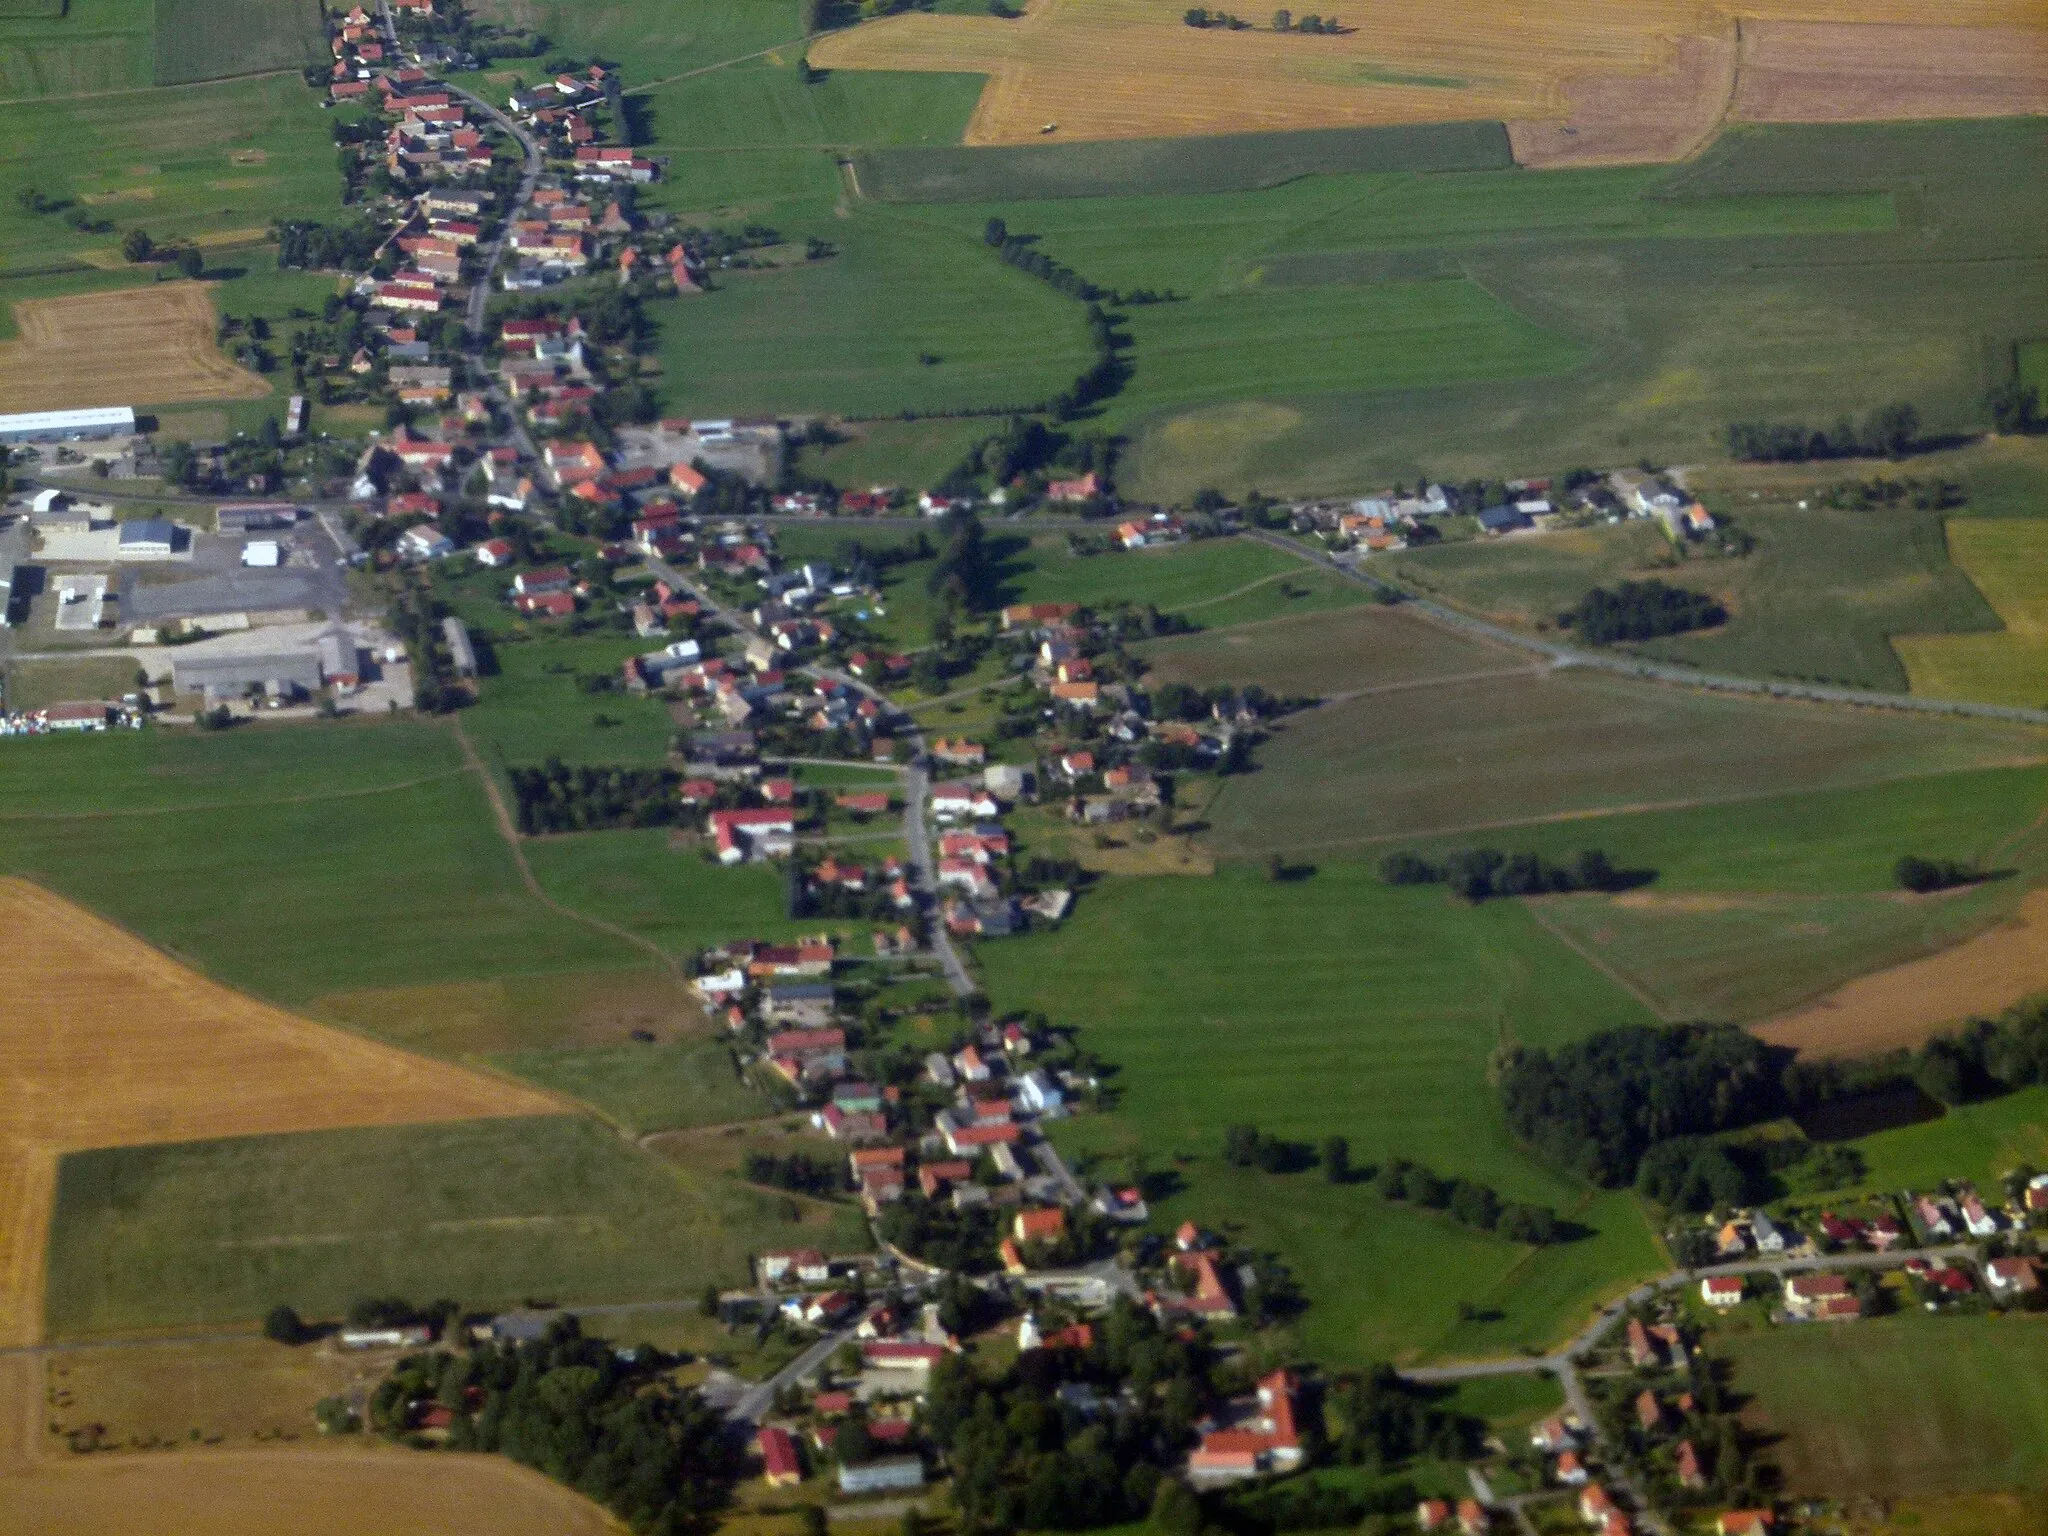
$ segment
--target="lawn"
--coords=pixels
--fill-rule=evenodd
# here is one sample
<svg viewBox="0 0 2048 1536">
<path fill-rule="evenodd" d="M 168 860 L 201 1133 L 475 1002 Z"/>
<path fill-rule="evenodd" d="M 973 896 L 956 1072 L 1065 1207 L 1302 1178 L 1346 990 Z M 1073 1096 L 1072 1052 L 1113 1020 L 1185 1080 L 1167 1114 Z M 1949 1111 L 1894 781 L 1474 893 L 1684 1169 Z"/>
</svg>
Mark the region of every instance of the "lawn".
<svg viewBox="0 0 2048 1536">
<path fill-rule="evenodd" d="M 1520 907 L 1460 908 L 1433 891 L 1390 890 L 1363 866 L 1331 864 L 1305 879 L 1274 883 L 1260 870 L 1227 867 L 1212 879 L 1105 879 L 1058 933 L 979 948 L 988 992 L 998 1007 L 1035 1009 L 1080 1028 L 1082 1044 L 1115 1065 L 1122 1100 L 1113 1113 L 1063 1122 L 1057 1138 L 1074 1153 L 1102 1157 L 1104 1175 L 1126 1171 L 1133 1152 L 1172 1190 L 1156 1206 L 1158 1220 L 1220 1223 L 1243 1243 L 1282 1254 L 1312 1301 L 1298 1328 L 1308 1351 L 1340 1365 L 1372 1358 L 1495 1352 L 1547 1342 L 1616 1283 L 1658 1266 L 1648 1231 L 1629 1197 L 1590 1193 L 1528 1161 L 1510 1143 L 1486 1079 L 1491 1052 L 1506 1039 L 1549 1043 L 1646 1017 L 1632 1000 L 1534 926 Z M 1219 1156 L 1222 1126 L 1241 1121 L 1308 1144 L 1342 1133 L 1362 1166 L 1397 1154 L 1495 1185 L 1506 1198 L 1542 1201 L 1586 1224 L 1595 1236 L 1534 1252 L 1383 1201 L 1363 1182 L 1333 1188 L 1317 1171 L 1277 1176 L 1226 1167 Z"/>
<path fill-rule="evenodd" d="M 1751 1397 L 1745 1419 L 1779 1436 L 1772 1450 L 1790 1493 L 1887 1498 L 1896 1496 L 2039 1488 L 2048 1478 L 2048 1327 L 2035 1318 L 1967 1317 L 1882 1319 L 1831 1327 L 1791 1327 L 1724 1341 L 1737 1390 Z"/>
<path fill-rule="evenodd" d="M 193 736 L 151 731 L 76 742 L 21 740 L 0 751 L 0 783 L 20 787 L 0 825 L 0 869 L 29 876 L 133 929 L 159 946 L 228 983 L 290 1005 L 335 991 L 642 965 L 645 958 L 622 942 L 550 910 L 525 893 L 475 777 L 462 772 L 446 729 L 410 721 L 370 725 L 308 725 Z"/>
<path fill-rule="evenodd" d="M 1911 636 L 1895 641 L 1916 692 L 2031 708 L 2048 707 L 2048 600 L 2043 597 L 2040 575 L 2048 561 L 2048 521 L 2035 518 L 1955 519 L 1948 526 L 1948 554 L 1982 593 L 2004 627 L 1994 634 Z"/>
<path fill-rule="evenodd" d="M 1984 1102 L 1950 1109 L 1937 1119 L 1872 1134 L 1855 1143 L 1868 1165 L 1867 1186 L 1875 1190 L 1929 1189 L 1948 1179 L 1967 1178 L 1988 1191 L 1996 1187 L 1995 1181 L 2023 1163 L 2048 1169 L 2048 1089 L 2035 1087 Z"/>
<path fill-rule="evenodd" d="M 156 0 L 154 84 L 175 85 L 269 71 L 298 71 L 327 57 L 325 32 L 319 0 Z"/>
<path fill-rule="evenodd" d="M 357 1297 L 400 1294 L 422 1302 L 447 1295 L 475 1307 L 507 1306 L 542 1298 L 568 1303 L 694 1297 L 706 1283 L 742 1283 L 749 1251 L 803 1241 L 834 1249 L 858 1243 L 858 1222 L 837 1216 L 790 1224 L 779 1202 L 751 1191 L 692 1182 L 589 1117 L 569 1116 L 237 1139 L 73 1154 L 61 1165 L 49 1265 L 49 1321 L 53 1336 L 250 1321 L 282 1301 L 313 1317 L 336 1315 Z"/>
<path fill-rule="evenodd" d="M 163 91 L 137 91 L 48 104 L 0 105 L 0 251 L 9 270 L 88 260 L 118 265 L 118 248 L 125 231 L 140 226 L 158 241 L 260 241 L 273 219 L 338 217 L 340 189 L 329 116 L 321 110 L 321 97 L 293 75 Z M 17 193 L 32 186 L 52 201 L 82 204 L 84 212 L 115 227 L 100 234 L 73 230 L 59 213 L 33 214 L 19 204 Z M 7 288 L 0 300 L 34 296 Z"/>
<path fill-rule="evenodd" d="M 571 638 L 550 636 L 493 645 L 498 670 L 481 680 L 478 703 L 462 712 L 462 726 L 493 767 L 535 765 L 557 755 L 567 762 L 657 766 L 664 765 L 675 729 L 664 701 L 657 697 L 613 691 L 591 693 L 584 689 L 582 679 L 619 680 L 625 659 L 658 648 L 659 642 L 606 634 Z"/>
<path fill-rule="evenodd" d="M 719 1040 L 700 1040 L 683 1044 L 634 1044 L 583 1049 L 518 1052 L 494 1058 L 493 1065 L 589 1104 L 630 1136 L 753 1118 L 770 1111 L 773 1105 L 739 1079 L 731 1049 Z"/>
<path fill-rule="evenodd" d="M 36 709 L 58 702 L 74 700 L 115 699 L 135 689 L 137 669 L 132 659 L 124 656 L 10 663 L 6 669 L 6 707 L 16 710 Z"/>
</svg>

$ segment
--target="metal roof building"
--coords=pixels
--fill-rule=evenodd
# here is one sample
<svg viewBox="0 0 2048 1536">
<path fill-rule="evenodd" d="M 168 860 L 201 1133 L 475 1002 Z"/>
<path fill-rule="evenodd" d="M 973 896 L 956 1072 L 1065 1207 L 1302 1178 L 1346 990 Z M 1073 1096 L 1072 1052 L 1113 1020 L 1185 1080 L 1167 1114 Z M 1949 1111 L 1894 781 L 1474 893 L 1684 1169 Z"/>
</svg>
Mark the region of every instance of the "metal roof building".
<svg viewBox="0 0 2048 1536">
<path fill-rule="evenodd" d="M 0 443 L 59 442 L 67 440 L 131 435 L 137 430 L 134 408 L 124 406 L 0 415 Z"/>
<path fill-rule="evenodd" d="M 176 658 L 173 662 L 173 681 L 176 691 L 201 693 L 214 697 L 239 697 L 253 686 L 275 694 L 294 689 L 310 694 L 318 691 L 322 684 L 320 661 L 314 650 L 292 652 L 232 654 Z"/>
<path fill-rule="evenodd" d="M 457 676 L 474 677 L 478 672 L 477 657 L 465 624 L 458 618 L 451 615 L 443 619 L 443 633 Z"/>
</svg>

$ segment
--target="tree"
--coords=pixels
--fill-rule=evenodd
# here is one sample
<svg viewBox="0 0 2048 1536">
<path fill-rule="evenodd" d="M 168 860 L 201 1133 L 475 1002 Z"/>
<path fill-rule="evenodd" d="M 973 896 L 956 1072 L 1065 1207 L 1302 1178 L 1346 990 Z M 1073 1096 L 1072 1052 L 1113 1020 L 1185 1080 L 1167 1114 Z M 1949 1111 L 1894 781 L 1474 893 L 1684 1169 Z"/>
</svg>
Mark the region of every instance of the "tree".
<svg viewBox="0 0 2048 1536">
<path fill-rule="evenodd" d="M 1333 1184 L 1342 1184 L 1348 1181 L 1350 1174 L 1350 1151 L 1347 1139 L 1342 1136 L 1331 1136 L 1323 1142 L 1321 1150 L 1321 1161 L 1327 1180 Z"/>
<path fill-rule="evenodd" d="M 281 1304 L 269 1310 L 264 1322 L 264 1335 L 276 1343 L 293 1346 L 303 1343 L 309 1331 L 296 1310 L 289 1305 Z"/>
<path fill-rule="evenodd" d="M 1258 1160 L 1262 1139 L 1260 1132 L 1254 1126 L 1238 1124 L 1226 1127 L 1223 1150 L 1225 1160 L 1233 1166 L 1242 1167 L 1253 1167 Z"/>
<path fill-rule="evenodd" d="M 1202 1526 L 1202 1512 L 1199 1499 L 1187 1485 L 1175 1477 L 1168 1476 L 1161 1479 L 1155 1491 L 1148 1518 L 1151 1526 L 1163 1536 L 1198 1536 Z"/>
<path fill-rule="evenodd" d="M 155 246 L 151 237 L 141 227 L 130 230 L 122 239 L 121 250 L 124 258 L 131 263 L 139 264 L 151 261 L 155 253 Z"/>
<path fill-rule="evenodd" d="M 699 1306 L 700 1314 L 707 1318 L 717 1318 L 720 1311 L 720 1291 L 715 1283 L 706 1286 L 700 1298 Z"/>
<path fill-rule="evenodd" d="M 1290 12 L 1281 8 L 1274 13 L 1272 24 L 1272 29 L 1276 32 L 1286 32 L 1292 29 L 1292 20 Z"/>
</svg>

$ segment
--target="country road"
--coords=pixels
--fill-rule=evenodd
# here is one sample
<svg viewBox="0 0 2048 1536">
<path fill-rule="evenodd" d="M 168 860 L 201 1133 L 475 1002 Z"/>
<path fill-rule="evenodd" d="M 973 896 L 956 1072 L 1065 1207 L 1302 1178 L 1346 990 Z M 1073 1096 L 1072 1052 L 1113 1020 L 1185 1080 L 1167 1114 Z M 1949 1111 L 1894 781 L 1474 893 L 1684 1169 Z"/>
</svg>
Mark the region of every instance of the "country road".
<svg viewBox="0 0 2048 1536">
<path fill-rule="evenodd" d="M 1906 710 L 1920 713 L 1958 715 L 2048 726 L 2048 711 L 1876 691 L 1718 674 L 1651 661 L 1629 655 L 1586 650 L 1515 631 L 1431 599 L 1418 597 L 1401 587 L 1280 534 L 1262 529 L 1245 529 L 1243 536 L 1283 551 L 1375 591 L 1395 596 L 1403 607 L 1441 625 L 1498 645 L 1535 653 L 1559 668 L 1581 667 L 1645 681 L 1788 700 Z"/>
</svg>

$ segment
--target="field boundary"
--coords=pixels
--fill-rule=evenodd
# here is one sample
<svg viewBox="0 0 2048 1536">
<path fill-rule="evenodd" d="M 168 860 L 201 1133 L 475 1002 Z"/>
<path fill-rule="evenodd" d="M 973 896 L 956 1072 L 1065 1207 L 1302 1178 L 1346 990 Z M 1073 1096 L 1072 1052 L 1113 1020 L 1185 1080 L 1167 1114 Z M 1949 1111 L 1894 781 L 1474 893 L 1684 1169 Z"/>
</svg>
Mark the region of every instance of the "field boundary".
<svg viewBox="0 0 2048 1536">
<path fill-rule="evenodd" d="M 1644 1006 L 1652 1016 L 1667 1024 L 1677 1022 L 1673 1015 L 1644 988 L 1552 922 L 1545 911 L 1541 900 L 1525 898 L 1522 903 L 1535 923 L 1557 941 Z"/>
</svg>

